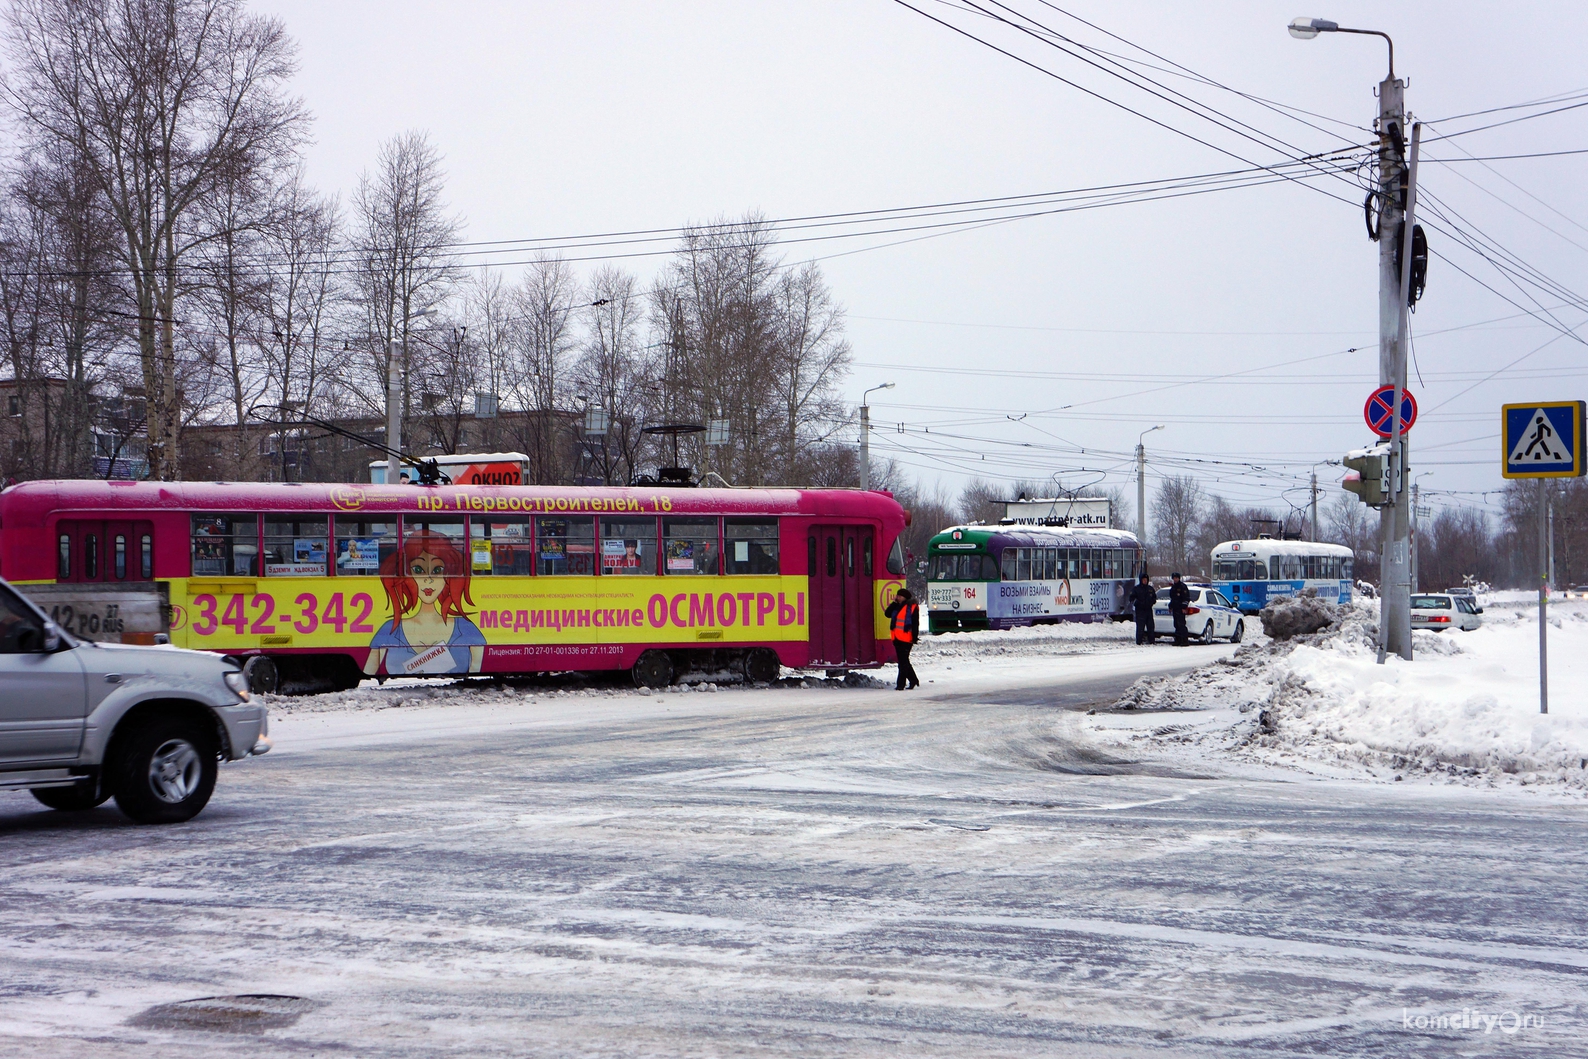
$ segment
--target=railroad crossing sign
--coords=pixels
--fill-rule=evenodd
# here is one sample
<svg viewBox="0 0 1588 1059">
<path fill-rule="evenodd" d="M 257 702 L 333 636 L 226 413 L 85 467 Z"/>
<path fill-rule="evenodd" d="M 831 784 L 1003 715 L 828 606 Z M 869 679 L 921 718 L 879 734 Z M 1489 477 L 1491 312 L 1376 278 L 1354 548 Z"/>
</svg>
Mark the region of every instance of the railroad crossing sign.
<svg viewBox="0 0 1588 1059">
<path fill-rule="evenodd" d="M 1371 394 L 1364 408 L 1364 417 L 1369 428 L 1382 438 L 1392 437 L 1394 424 L 1393 386 L 1381 386 Z M 1401 431 L 1403 435 L 1409 431 L 1417 417 L 1417 403 L 1411 391 L 1402 389 L 1401 394 Z"/>
<path fill-rule="evenodd" d="M 1583 476 L 1585 468 L 1583 448 L 1584 436 L 1585 403 L 1581 401 L 1539 402 L 1502 405 L 1502 475 L 1507 478 L 1550 478 Z"/>
</svg>

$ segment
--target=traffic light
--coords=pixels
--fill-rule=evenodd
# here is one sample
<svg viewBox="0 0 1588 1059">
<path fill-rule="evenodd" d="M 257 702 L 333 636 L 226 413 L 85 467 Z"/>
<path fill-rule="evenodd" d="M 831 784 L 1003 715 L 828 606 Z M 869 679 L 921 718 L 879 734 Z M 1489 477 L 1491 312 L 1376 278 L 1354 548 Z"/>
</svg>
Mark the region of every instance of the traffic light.
<svg viewBox="0 0 1588 1059">
<path fill-rule="evenodd" d="M 1383 507 L 1391 503 L 1387 485 L 1390 446 L 1386 442 L 1369 448 L 1353 450 L 1345 455 L 1343 463 L 1346 468 L 1357 473 L 1346 477 L 1342 483 L 1343 488 L 1358 495 L 1368 506 Z"/>
</svg>

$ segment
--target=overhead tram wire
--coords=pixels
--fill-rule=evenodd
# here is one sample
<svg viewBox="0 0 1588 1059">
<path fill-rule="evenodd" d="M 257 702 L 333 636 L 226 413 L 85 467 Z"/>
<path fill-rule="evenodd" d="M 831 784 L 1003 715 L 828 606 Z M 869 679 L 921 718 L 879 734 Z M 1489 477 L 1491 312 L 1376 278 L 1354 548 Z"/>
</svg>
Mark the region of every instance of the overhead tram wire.
<svg viewBox="0 0 1588 1059">
<path fill-rule="evenodd" d="M 1231 87 L 1117 34 L 1047 0 L 1038 0 L 1046 7 L 1109 37 L 1169 65 L 1175 69 L 1159 69 L 1164 73 L 1189 78 L 1255 103 L 1268 109 L 1328 135 L 1339 135 L 1296 117 L 1293 112 L 1301 114 L 1357 131 L 1372 133 L 1371 129 L 1357 124 L 1268 99 Z M 1123 61 L 1149 65 L 1139 60 L 1131 60 L 1123 56 L 1113 56 Z M 1095 48 L 1090 49 L 1100 54 L 1111 54 Z"/>
<path fill-rule="evenodd" d="M 981 7 L 973 0 L 960 0 L 968 10 L 984 14 L 1010 26 L 1010 27 L 1044 42 L 1060 51 L 1079 59 L 1095 67 L 1120 78 L 1128 83 L 1134 84 L 1137 87 L 1161 99 L 1164 98 L 1161 94 L 1150 89 L 1114 71 L 1108 70 L 1097 63 L 1080 56 L 1078 56 L 1067 48 L 1061 47 L 1052 40 L 1044 38 L 1041 34 L 1035 32 L 1023 26 L 1018 25 L 992 13 Z M 992 44 L 956 26 L 951 25 L 924 13 L 912 7 L 911 9 L 924 16 L 959 33 L 977 41 L 1003 54 L 1016 59 L 1024 64 L 1043 71 L 1067 84 L 1093 95 L 1098 95 L 1089 90 L 1085 89 L 1071 81 L 1041 67 L 1026 60 Z M 1569 110 L 1575 109 L 1580 106 L 1588 106 L 1588 102 L 1578 103 L 1563 107 L 1559 107 L 1529 115 L 1525 115 L 1520 117 L 1501 122 L 1492 123 L 1488 125 L 1469 130 L 1465 130 L 1442 137 L 1435 137 L 1432 139 L 1447 139 L 1455 136 L 1462 135 L 1510 124 L 1520 121 L 1526 120 L 1530 120 L 1535 117 L 1540 117 Z M 1036 26 L 1052 36 L 1057 37 L 1066 41 L 1066 43 L 1071 43 L 1068 38 L 1064 38 L 1062 34 L 1059 34 L 1055 31 L 1039 22 L 1020 12 L 1016 11 L 998 0 L 988 0 L 998 7 L 1015 15 L 1019 18 Z M 1573 293 L 1557 285 L 1552 288 L 1546 282 L 1545 289 L 1551 289 L 1554 294 L 1564 297 L 1569 301 L 1575 301 L 1576 297 Z M 1194 105 L 1203 109 L 1213 111 L 1223 117 L 1229 117 L 1219 112 L 1198 100 L 1192 100 L 1191 97 L 1185 97 L 1183 93 L 1177 93 L 1194 104 Z M 1229 129 L 1224 124 L 1204 114 L 1199 116 L 1201 116 L 1223 128 Z M 1116 105 L 1128 110 L 1141 116 L 1146 117 L 1138 112 L 1115 101 L 1109 100 Z M 1185 135 L 1199 142 L 1205 143 L 1207 142 L 1180 129 L 1182 135 Z M 1164 87 L 1148 78 L 1143 77 L 1142 80 L 1160 87 Z M 1323 192 L 1325 190 L 1310 184 L 1305 185 L 1317 191 Z M 1490 259 L 1490 263 L 1503 272 L 1507 271 Z M 909 7 L 911 5 L 904 3 L 904 0 L 895 0 L 904 6 Z M 1163 124 L 1155 119 L 1147 118 L 1147 120 L 1152 121 L 1156 124 Z M 1275 140 L 1279 143 L 1285 146 L 1291 146 L 1276 138 Z M 1076 43 L 1076 47 L 1086 48 L 1087 46 Z M 1056 10 L 1060 10 L 1050 3 L 1045 6 L 1053 7 Z M 1547 277 L 1542 277 L 1541 273 L 1536 276 L 1547 280 Z M 1558 328 L 1560 325 L 1558 321 L 1553 321 Z M 1191 110 L 1191 107 L 1183 107 L 1183 109 Z M 1518 308 L 1525 308 L 1525 307 L 1518 304 Z M 1459 270 L 1466 274 L 1471 275 L 1465 272 L 1465 270 Z M 1484 254 L 1480 256 L 1488 257 L 1488 255 Z M 1242 161 L 1251 161 L 1243 158 Z M 1242 157 L 1236 154 L 1235 157 Z M 1252 128 L 1248 124 L 1247 128 Z M 1494 245 L 1498 248 L 1498 243 Z M 1172 99 L 1167 101 L 1174 102 Z M 1198 113 L 1196 110 L 1191 112 Z M 1230 130 L 1234 132 L 1239 130 Z M 1223 150 L 1220 147 L 1216 149 Z M 1233 152 L 1224 152 L 1228 154 Z M 1242 132 L 1241 135 L 1246 135 Z M 1513 276 L 1513 283 L 1515 281 Z M 1174 91 L 1165 89 L 1168 91 Z"/>
<path fill-rule="evenodd" d="M 1056 72 L 1009 51 L 966 30 L 920 9 L 906 0 L 893 1 L 914 13 L 1042 74 L 1060 82 L 1100 101 L 1129 113 L 1165 130 L 1200 144 L 1219 153 L 1253 166 L 1261 164 L 1187 131 L 1150 116 L 1128 105 L 1082 85 Z M 1308 177 L 1286 177 L 1288 180 L 1356 208 L 1354 201 L 1307 183 Z"/>
<path fill-rule="evenodd" d="M 1548 105 L 1588 97 L 1588 86 L 1558 93 L 1529 102 L 1514 104 L 1446 116 L 1433 120 L 1441 123 L 1472 117 Z"/>
<path fill-rule="evenodd" d="M 1011 196 L 1001 200 L 966 200 L 971 203 L 1002 201 L 1005 209 L 1025 210 L 988 219 L 979 217 L 922 224 L 899 224 L 918 218 L 978 212 L 999 207 L 979 205 L 930 213 L 938 207 L 905 207 L 837 215 L 862 219 L 826 222 L 771 229 L 775 232 L 854 226 L 869 218 L 875 223 L 897 226 L 833 232 L 777 241 L 776 245 L 785 246 L 922 231 L 950 234 L 991 224 L 1142 202 L 1151 202 L 1276 183 L 1293 178 L 1278 170 L 1301 168 L 1311 171 L 1320 165 L 1344 166 L 1346 152 L 1341 151 L 1276 165 L 1087 188 L 1047 194 Z M 565 262 L 605 261 L 668 256 L 678 253 L 677 245 L 618 253 L 560 257 L 564 251 L 647 244 L 661 239 L 606 240 L 598 236 L 579 242 L 543 243 L 534 248 L 542 254 L 555 254 Z M 545 256 L 493 261 L 459 262 L 456 257 L 497 251 L 459 251 L 439 268 L 510 267 L 545 262 Z M 372 267 L 340 265 L 336 267 L 317 266 L 309 270 L 315 275 L 367 274 Z M 6 272 L 7 276 L 65 276 L 60 270 Z M 248 268 L 244 274 L 256 278 L 276 274 L 269 265 L 263 268 Z M 731 223 L 679 230 L 687 231 L 732 230 L 737 226 Z M 125 268 L 93 270 L 90 275 L 111 276 L 124 274 Z M 345 253 L 327 260 L 346 263 L 351 257 Z M 178 271 L 193 271 L 195 265 Z"/>
<path fill-rule="evenodd" d="M 1017 30 L 1130 85 L 1268 149 L 1293 154 L 1299 151 L 1299 147 L 1160 82 L 1133 71 L 1127 75 L 1080 55 L 1054 41 L 1061 41 L 1065 44 L 1105 58 L 1115 66 L 1122 65 L 1107 53 L 1071 38 L 998 0 L 987 1 L 1037 28 L 1033 30 L 987 12 L 973 0 L 959 0 L 968 7 L 985 13 Z M 1235 128 L 1225 122 L 1240 126 Z"/>
</svg>

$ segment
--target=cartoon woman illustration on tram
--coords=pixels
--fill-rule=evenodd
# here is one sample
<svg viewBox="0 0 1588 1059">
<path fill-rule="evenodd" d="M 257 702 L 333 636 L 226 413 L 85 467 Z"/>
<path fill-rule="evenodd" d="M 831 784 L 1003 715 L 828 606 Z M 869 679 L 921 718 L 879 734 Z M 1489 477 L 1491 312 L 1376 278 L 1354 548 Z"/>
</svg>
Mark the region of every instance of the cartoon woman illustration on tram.
<svg viewBox="0 0 1588 1059">
<path fill-rule="evenodd" d="M 401 548 L 391 554 L 382 565 L 381 573 L 393 616 L 374 634 L 364 673 L 390 676 L 479 673 L 486 639 L 462 608 L 473 605 L 469 590 L 470 569 L 464 555 L 447 536 L 425 532 L 406 537 Z"/>
</svg>

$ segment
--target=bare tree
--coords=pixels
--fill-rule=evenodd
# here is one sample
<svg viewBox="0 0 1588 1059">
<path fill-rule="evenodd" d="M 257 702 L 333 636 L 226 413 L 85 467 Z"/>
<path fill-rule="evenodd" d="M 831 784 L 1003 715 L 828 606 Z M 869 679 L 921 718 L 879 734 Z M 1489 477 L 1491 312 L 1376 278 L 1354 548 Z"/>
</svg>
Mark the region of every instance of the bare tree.
<svg viewBox="0 0 1588 1059">
<path fill-rule="evenodd" d="M 1165 479 L 1161 484 L 1152 505 L 1156 549 L 1160 563 L 1188 573 L 1193 569 L 1190 547 L 1193 535 L 1202 519 L 1203 492 L 1199 482 L 1188 476 L 1174 476 Z M 1194 569 L 1201 569 L 1203 563 L 1197 562 Z"/>
<path fill-rule="evenodd" d="M 849 421 L 837 388 L 848 373 L 852 359 L 850 345 L 844 337 L 844 315 L 814 262 L 797 269 L 783 274 L 773 291 L 777 340 L 771 344 L 767 366 L 778 413 L 778 434 L 766 439 L 776 445 L 768 455 L 780 473 L 780 481 L 791 484 L 809 481 L 816 472 L 809 459 Z"/>
<path fill-rule="evenodd" d="M 356 290 L 370 344 L 367 373 L 352 386 L 369 411 L 383 411 L 391 356 L 398 355 L 404 380 L 402 399 L 405 420 L 414 403 L 414 360 L 424 360 L 430 347 L 412 340 L 415 316 L 440 304 L 453 286 L 452 252 L 462 221 L 449 214 L 443 196 L 445 175 L 441 167 L 442 156 L 423 132 L 409 131 L 382 144 L 373 170 L 362 173 L 352 201 L 354 253 L 358 260 Z"/>
<path fill-rule="evenodd" d="M 567 476 L 566 427 L 558 403 L 566 394 L 564 375 L 577 342 L 572 320 L 579 286 L 568 264 L 555 256 L 532 264 L 514 292 L 518 316 L 518 363 L 511 389 L 516 407 L 526 413 L 519 433 L 521 449 L 529 456 L 532 475 L 539 484 L 556 484 Z"/>
<path fill-rule="evenodd" d="M 299 412 L 315 413 L 335 366 L 329 363 L 338 344 L 329 339 L 332 311 L 342 292 L 335 265 L 339 220 L 336 202 L 318 195 L 305 185 L 301 170 L 295 172 L 276 189 L 269 217 L 260 234 L 261 251 L 271 264 L 261 277 L 257 291 L 257 314 L 269 388 L 281 419 L 290 420 Z M 288 444 L 278 445 L 281 480 L 292 480 Z M 298 473 L 313 456 L 300 446 Z"/>
<path fill-rule="evenodd" d="M 605 432 L 586 436 L 581 443 L 592 476 L 607 484 L 627 484 L 637 472 L 645 438 L 641 431 L 657 394 L 649 382 L 656 358 L 647 357 L 640 338 L 644 306 L 635 277 L 609 265 L 596 271 L 586 289 L 584 315 L 586 338 L 570 376 L 589 408 L 605 418 Z"/>
<path fill-rule="evenodd" d="M 0 477 L 77 477 L 92 474 L 94 389 L 107 370 L 132 319 L 113 305 L 126 305 L 111 273 L 115 242 L 95 186 L 74 153 L 50 147 L 37 152 L 11 176 L 4 198 L 0 198 L 0 339 L 18 413 L 8 417 L 0 457 Z"/>
<path fill-rule="evenodd" d="M 293 47 L 278 20 L 247 13 L 239 0 L 14 0 L 11 13 L 12 100 L 31 138 L 72 151 L 90 174 L 122 236 L 119 251 L 136 307 L 138 355 L 149 408 L 147 431 L 150 476 L 162 479 L 178 474 L 182 415 L 177 358 L 177 303 L 185 264 L 197 248 L 213 237 L 195 214 L 202 198 L 223 172 L 263 163 L 294 151 L 307 119 L 298 103 L 281 92 L 294 67 Z"/>
</svg>

